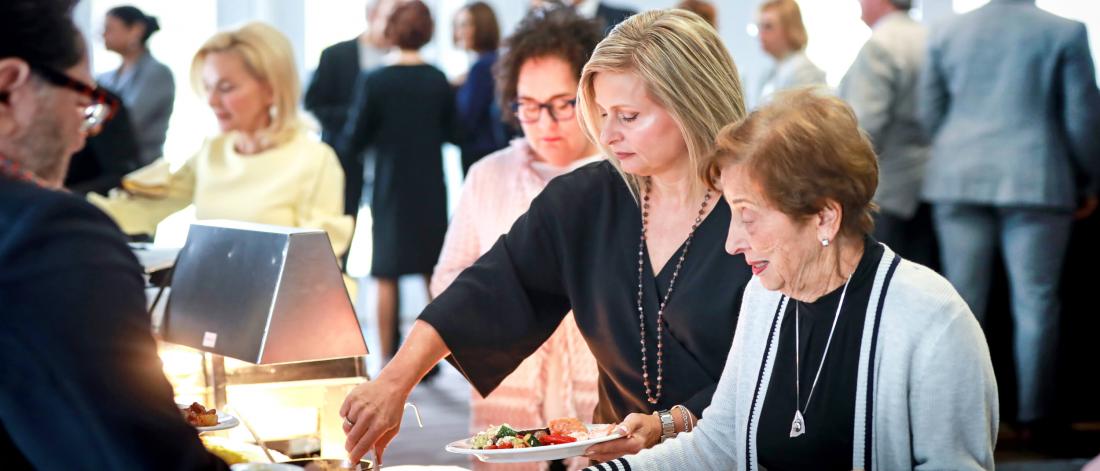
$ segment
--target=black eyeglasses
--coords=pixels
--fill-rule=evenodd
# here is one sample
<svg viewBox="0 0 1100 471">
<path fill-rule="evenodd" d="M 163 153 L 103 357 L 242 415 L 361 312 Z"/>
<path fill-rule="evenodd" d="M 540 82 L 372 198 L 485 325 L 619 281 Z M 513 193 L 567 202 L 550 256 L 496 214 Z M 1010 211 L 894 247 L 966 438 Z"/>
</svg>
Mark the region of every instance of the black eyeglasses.
<svg viewBox="0 0 1100 471">
<path fill-rule="evenodd" d="M 519 121 L 526 124 L 534 123 L 539 120 L 543 109 L 546 109 L 551 119 L 556 122 L 574 118 L 577 98 L 559 97 L 550 100 L 544 103 L 532 100 L 521 99 L 512 104 L 512 111 Z"/>
<path fill-rule="evenodd" d="M 69 89 L 87 98 L 92 104 L 83 107 L 84 121 L 82 125 L 82 131 L 91 132 L 98 130 L 101 125 L 113 117 L 120 106 L 119 100 L 100 87 L 93 87 L 72 78 L 65 74 L 46 67 L 31 64 L 31 70 L 51 84 L 60 87 Z"/>
</svg>

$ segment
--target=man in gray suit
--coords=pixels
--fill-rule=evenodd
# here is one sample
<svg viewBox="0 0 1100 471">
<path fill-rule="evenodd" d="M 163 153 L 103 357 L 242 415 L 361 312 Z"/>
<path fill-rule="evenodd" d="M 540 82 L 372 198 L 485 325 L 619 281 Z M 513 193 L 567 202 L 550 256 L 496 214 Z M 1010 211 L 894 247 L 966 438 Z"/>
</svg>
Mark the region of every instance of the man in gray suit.
<svg viewBox="0 0 1100 471">
<path fill-rule="evenodd" d="M 863 21 L 872 28 L 872 34 L 840 83 L 839 93 L 854 109 L 861 127 L 866 131 L 879 158 L 880 182 L 874 199 L 881 209 L 876 216 L 875 237 L 888 245 L 903 257 L 927 266 L 938 267 L 930 207 L 921 203 L 920 192 L 929 153 L 928 141 L 917 118 L 917 86 L 926 51 L 927 30 L 907 15 L 912 0 L 860 0 Z"/>
<path fill-rule="evenodd" d="M 932 153 L 923 188 L 924 198 L 933 203 L 945 274 L 983 322 L 995 248 L 999 245 L 1010 280 L 1018 393 L 1017 421 L 1028 427 L 1049 419 L 1059 315 L 1058 288 L 1075 208 L 1081 218 L 1095 209 L 1100 172 L 1097 136 L 1100 129 L 1100 99 L 1085 25 L 1038 10 L 1033 0 L 993 0 L 987 5 L 948 21 L 929 35 L 929 53 L 921 78 L 920 116 L 932 139 Z"/>
</svg>

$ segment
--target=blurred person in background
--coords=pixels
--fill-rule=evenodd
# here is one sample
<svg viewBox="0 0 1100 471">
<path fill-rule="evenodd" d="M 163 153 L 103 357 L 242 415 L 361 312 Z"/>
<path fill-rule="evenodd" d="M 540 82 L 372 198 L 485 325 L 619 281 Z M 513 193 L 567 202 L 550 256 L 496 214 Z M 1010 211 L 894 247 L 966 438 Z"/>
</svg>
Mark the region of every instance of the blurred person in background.
<svg viewBox="0 0 1100 471">
<path fill-rule="evenodd" d="M 163 147 L 174 104 L 175 88 L 173 75 L 167 66 L 157 61 L 151 54 L 147 44 L 150 37 L 160 29 L 157 19 L 132 6 L 120 6 L 108 10 L 104 23 L 103 36 L 105 48 L 122 56 L 122 64 L 118 69 L 100 75 L 97 80 L 101 85 L 119 95 L 127 108 L 136 132 L 140 149 L 140 165 L 147 165 L 163 155 Z"/>
<path fill-rule="evenodd" d="M 461 131 L 460 142 L 463 173 L 469 175 L 470 167 L 481 158 L 506 146 L 506 132 L 501 122 L 501 112 L 494 96 L 495 85 L 492 69 L 497 60 L 500 37 L 500 30 L 496 15 L 490 6 L 484 2 L 478 1 L 464 6 L 454 15 L 454 45 L 459 49 L 476 54 L 476 58 L 468 72 L 457 80 L 456 105 Z"/>
<path fill-rule="evenodd" d="M 597 147 L 586 138 L 575 115 L 576 97 L 581 70 L 602 37 L 597 22 L 581 18 L 569 9 L 560 9 L 542 15 L 529 13 L 507 40 L 498 68 L 499 101 L 506 104 L 507 119 L 522 128 L 525 137 L 514 140 L 509 147 L 489 155 L 473 166 L 466 178 L 458 208 L 451 221 L 440 258 L 432 277 L 431 290 L 434 297 L 443 292 L 463 270 L 475 263 L 512 226 L 551 179 L 603 158 Z M 528 357 L 487 397 L 474 392 L 471 403 L 471 433 L 479 432 L 492 425 L 506 423 L 522 427 L 541 424 L 560 417 L 575 417 L 589 424 L 598 398 L 597 387 L 598 370 L 592 353 L 578 329 L 572 313 L 567 315 L 561 324 L 534 354 Z M 494 465 L 473 460 L 474 470 L 545 470 L 545 463 Z M 588 458 L 570 459 L 571 469 L 580 469 L 588 465 Z"/>
<path fill-rule="evenodd" d="M 321 138 L 327 144 L 336 148 L 339 135 L 343 131 L 359 75 L 384 65 L 383 58 L 390 48 L 384 37 L 385 21 L 398 0 L 368 0 L 366 8 L 367 29 L 357 37 L 329 46 L 323 50 L 318 64 L 304 97 L 304 108 L 315 116 L 321 126 Z M 361 202 L 364 187 L 371 184 L 365 181 L 363 156 L 341 156 L 340 161 L 345 179 L 344 190 L 345 194 L 344 205 L 345 213 L 356 219 Z"/>
<path fill-rule="evenodd" d="M 104 89 L 107 94 L 111 95 L 111 99 L 120 103 L 112 118 L 101 125 L 94 134 L 87 138 L 86 145 L 71 158 L 65 180 L 65 187 L 75 193 L 85 194 L 89 192 L 95 192 L 106 196 L 110 190 L 120 185 L 123 177 L 127 174 L 141 167 L 140 158 L 140 150 L 133 124 L 126 106 L 121 103 L 121 98 Z"/>
<path fill-rule="evenodd" d="M 419 50 L 431 40 L 434 30 L 433 20 L 429 9 L 422 1 L 402 1 L 390 14 L 384 30 L 385 40 L 395 48 L 386 59 L 389 64 L 361 76 L 337 150 L 346 159 L 365 154 L 373 162 L 375 179 L 371 199 L 373 253 L 370 272 L 377 284 L 379 334 L 383 358 L 391 358 L 400 342 L 398 280 L 401 275 L 418 274 L 427 283 L 442 246 L 447 224 L 447 203 L 443 172 L 442 144 L 456 141 L 457 130 L 454 94 L 444 74 L 437 68 L 424 62 Z"/>
<path fill-rule="evenodd" d="M 917 117 L 917 86 L 925 55 L 927 33 L 925 27 L 908 16 L 911 0 L 860 0 L 863 22 L 872 28 L 872 35 L 864 45 L 840 84 L 839 95 L 851 105 L 857 115 L 860 127 L 867 133 L 879 159 L 880 183 L 874 199 L 880 210 L 875 214 L 874 236 L 905 258 L 935 269 L 939 264 L 930 206 L 921 201 L 920 191 L 929 154 L 928 140 Z"/>
<path fill-rule="evenodd" d="M 531 0 L 529 4 L 532 9 L 547 8 L 552 8 L 559 5 L 572 8 L 582 17 L 595 20 L 599 22 L 604 35 L 624 20 L 637 13 L 635 9 L 614 6 L 598 0 Z"/>
<path fill-rule="evenodd" d="M 1018 399 L 1013 411 L 1022 439 L 1029 445 L 1055 445 L 1060 427 L 1054 414 L 1054 390 L 1060 314 L 1060 279 L 1074 218 L 1086 218 L 1096 209 L 1100 187 L 1100 100 L 1086 25 L 1038 9 L 1033 0 L 994 0 L 980 8 L 953 18 L 932 31 L 920 81 L 918 114 L 933 143 L 923 185 L 923 197 L 932 204 L 944 273 L 985 326 L 994 258 L 999 252 L 1006 266 L 1010 289 Z"/>
<path fill-rule="evenodd" d="M 333 149 L 311 137 L 297 109 L 300 92 L 291 44 L 281 32 L 264 23 L 251 23 L 236 29 L 217 33 L 208 40 L 193 57 L 191 78 L 195 91 L 205 96 L 221 132 L 205 140 L 197 152 L 177 167 L 161 159 L 124 177 L 121 187 L 105 197 L 89 193 L 88 199 L 113 217 L 127 234 L 154 234 L 159 221 L 193 203 L 197 219 L 226 219 L 283 226 L 321 229 L 327 232 L 336 254 L 342 254 L 348 248 L 353 223 L 343 210 L 343 174 Z"/>
<path fill-rule="evenodd" d="M 0 3 L 0 307 L 0 443 L 5 469 L 188 470 L 228 470 L 227 465 L 206 451 L 194 428 L 184 420 L 173 399 L 173 389 L 163 374 L 145 303 L 143 271 L 117 227 L 105 215 L 79 197 L 61 189 L 70 156 L 83 146 L 87 132 L 109 119 L 118 103 L 94 85 L 88 64 L 86 46 L 71 18 L 73 0 L 6 0 Z"/>
<path fill-rule="evenodd" d="M 714 4 L 705 0 L 683 0 L 677 4 L 675 8 L 683 9 L 697 14 L 717 29 L 717 11 Z"/>
<path fill-rule="evenodd" d="M 761 78 L 752 107 L 759 107 L 768 102 L 773 94 L 785 90 L 804 86 L 825 85 L 825 73 L 813 63 L 805 53 L 808 37 L 799 7 L 795 0 L 766 0 L 759 5 L 757 17 L 758 36 L 762 48 L 774 61 Z"/>
</svg>

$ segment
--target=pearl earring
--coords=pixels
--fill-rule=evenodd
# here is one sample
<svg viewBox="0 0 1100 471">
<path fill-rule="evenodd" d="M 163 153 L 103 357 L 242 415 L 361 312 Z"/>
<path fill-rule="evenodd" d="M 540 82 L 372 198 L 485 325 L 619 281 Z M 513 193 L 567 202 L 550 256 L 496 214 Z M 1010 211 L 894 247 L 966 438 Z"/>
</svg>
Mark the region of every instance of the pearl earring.
<svg viewBox="0 0 1100 471">
<path fill-rule="evenodd" d="M 824 247 L 828 247 L 830 242 L 828 238 L 822 238 L 821 241 L 821 245 Z"/>
</svg>

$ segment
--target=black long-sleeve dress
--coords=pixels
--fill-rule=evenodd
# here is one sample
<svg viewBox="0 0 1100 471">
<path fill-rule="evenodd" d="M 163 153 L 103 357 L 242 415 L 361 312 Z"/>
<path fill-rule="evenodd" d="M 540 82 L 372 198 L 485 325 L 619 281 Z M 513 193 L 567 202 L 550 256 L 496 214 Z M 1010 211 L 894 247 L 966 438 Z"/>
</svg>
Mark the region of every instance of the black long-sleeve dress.
<svg viewBox="0 0 1100 471">
<path fill-rule="evenodd" d="M 656 406 L 646 401 L 641 368 L 640 329 L 636 301 L 638 289 L 638 244 L 641 227 L 640 209 L 623 180 L 609 162 L 598 162 L 552 180 L 508 233 L 424 310 L 420 318 L 435 327 L 453 354 L 450 359 L 483 396 L 491 392 L 501 381 L 548 338 L 570 308 L 599 365 L 599 401 L 594 414 L 596 422 L 618 422 L 631 412 L 651 412 L 682 403 L 699 417 L 710 402 L 731 345 L 743 290 L 752 275 L 742 256 L 729 256 L 723 249 L 731 212 L 722 198 L 711 199 L 718 204 L 698 228 L 664 314 L 663 363 L 663 395 Z M 659 293 L 664 297 L 676 264 L 672 259 L 655 278 L 647 257 L 645 262 L 644 299 L 649 376 L 655 389 L 657 359 L 656 320 Z"/>
<path fill-rule="evenodd" d="M 337 151 L 342 156 L 359 156 L 365 148 L 376 166 L 371 204 L 373 245 L 371 276 L 391 278 L 406 274 L 430 274 L 440 253 L 447 226 L 447 206 L 441 147 L 444 142 L 456 142 L 455 105 L 453 92 L 444 74 L 430 64 L 387 66 L 365 74 L 358 87 Z"/>
</svg>

